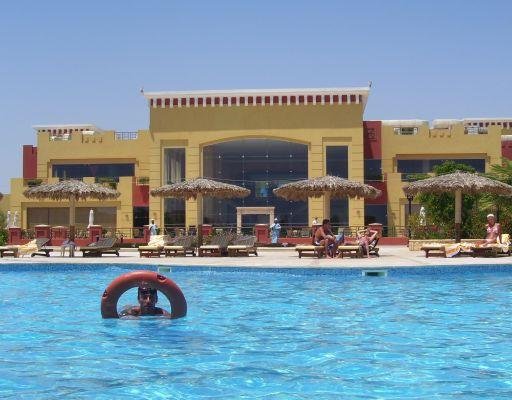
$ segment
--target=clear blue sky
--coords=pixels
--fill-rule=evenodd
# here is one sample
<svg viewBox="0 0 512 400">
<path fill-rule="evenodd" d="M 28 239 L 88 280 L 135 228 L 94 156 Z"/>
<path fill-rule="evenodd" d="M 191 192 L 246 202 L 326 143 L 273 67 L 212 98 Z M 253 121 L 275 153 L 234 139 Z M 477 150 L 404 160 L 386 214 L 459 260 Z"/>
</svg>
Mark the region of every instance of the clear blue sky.
<svg viewBox="0 0 512 400">
<path fill-rule="evenodd" d="M 3 144 L 0 148 L 0 192 L 9 192 L 9 178 L 22 176 L 21 145 L 37 143 L 31 126 L 37 124 L 93 123 L 105 129 L 134 130 L 148 127 L 148 112 L 144 98 L 138 93 L 141 86 L 147 91 L 210 89 L 364 86 L 372 79 L 373 87 L 365 115 L 366 119 L 497 117 L 512 117 L 512 1 L 290 1 L 268 0 L 200 1 L 41 1 L 5 0 L 0 8 L 0 113 Z"/>
</svg>

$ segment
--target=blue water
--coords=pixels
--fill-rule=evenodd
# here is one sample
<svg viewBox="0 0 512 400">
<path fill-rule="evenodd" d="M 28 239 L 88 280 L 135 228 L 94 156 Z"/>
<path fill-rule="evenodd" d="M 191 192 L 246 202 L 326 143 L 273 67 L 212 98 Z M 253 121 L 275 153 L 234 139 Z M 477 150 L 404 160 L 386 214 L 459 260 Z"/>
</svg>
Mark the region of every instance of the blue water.
<svg viewBox="0 0 512 400">
<path fill-rule="evenodd" d="M 273 399 L 426 399 L 508 399 L 512 398 L 512 272 L 431 275 L 406 275 L 385 277 L 297 275 L 276 273 L 180 271 L 168 274 L 180 285 L 188 300 L 187 318 L 172 321 L 159 318 L 143 318 L 136 320 L 102 320 L 99 311 L 100 294 L 111 280 L 127 269 L 112 267 L 81 271 L 60 267 L 55 272 L 26 270 L 0 271 L 0 399 L 53 399 L 59 397 L 101 399 L 129 398 L 134 399 L 266 398 Z M 121 303 L 136 303 L 134 291 L 123 296 Z M 167 308 L 165 297 L 161 296 L 159 304 Z"/>
</svg>

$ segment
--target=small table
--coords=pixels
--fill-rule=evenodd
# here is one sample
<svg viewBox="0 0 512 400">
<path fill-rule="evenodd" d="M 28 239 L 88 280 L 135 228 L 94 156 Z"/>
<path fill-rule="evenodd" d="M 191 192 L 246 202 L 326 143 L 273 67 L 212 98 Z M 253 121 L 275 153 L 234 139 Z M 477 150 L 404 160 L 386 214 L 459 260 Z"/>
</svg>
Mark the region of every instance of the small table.
<svg viewBox="0 0 512 400">
<path fill-rule="evenodd" d="M 67 248 L 69 251 L 69 257 L 74 257 L 74 256 L 76 245 L 71 243 L 69 244 L 61 245 L 61 256 L 65 257 L 65 252 Z"/>
<path fill-rule="evenodd" d="M 0 248 L 0 258 L 2 258 L 5 256 L 13 256 L 14 258 L 18 258 L 18 248 L 16 247 L 11 247 L 8 246 Z"/>
</svg>

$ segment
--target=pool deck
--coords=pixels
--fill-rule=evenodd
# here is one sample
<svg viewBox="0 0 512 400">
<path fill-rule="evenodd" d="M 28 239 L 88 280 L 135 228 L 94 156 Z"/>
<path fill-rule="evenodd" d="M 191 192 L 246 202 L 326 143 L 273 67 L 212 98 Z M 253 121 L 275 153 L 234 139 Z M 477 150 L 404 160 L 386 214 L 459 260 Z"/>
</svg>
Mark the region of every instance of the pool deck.
<svg viewBox="0 0 512 400">
<path fill-rule="evenodd" d="M 423 251 L 411 252 L 404 246 L 379 246 L 381 256 L 377 257 L 358 259 L 354 258 L 334 259 L 307 257 L 298 258 L 297 253 L 293 248 L 276 249 L 272 248 L 263 248 L 258 250 L 259 256 L 223 257 L 180 257 L 140 258 L 136 249 L 122 249 L 119 257 L 112 255 L 105 255 L 101 257 L 82 257 L 80 252 L 73 258 L 60 256 L 60 251 L 56 250 L 48 258 L 39 256 L 32 257 L 28 256 L 18 258 L 8 257 L 0 258 L 0 269 L 2 264 L 45 264 L 50 263 L 75 264 L 131 264 L 136 268 L 141 268 L 146 265 L 179 266 L 236 267 L 265 268 L 375 268 L 416 267 L 475 265 L 512 265 L 512 257 L 504 256 L 490 258 L 461 256 L 452 258 L 432 257 L 426 258 Z"/>
</svg>

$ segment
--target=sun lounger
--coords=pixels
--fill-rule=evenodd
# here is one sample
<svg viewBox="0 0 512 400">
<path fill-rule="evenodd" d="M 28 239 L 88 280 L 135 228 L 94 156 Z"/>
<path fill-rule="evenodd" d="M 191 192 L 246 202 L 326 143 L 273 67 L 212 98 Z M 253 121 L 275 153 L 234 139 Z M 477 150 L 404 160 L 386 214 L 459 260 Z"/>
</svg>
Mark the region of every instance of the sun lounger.
<svg viewBox="0 0 512 400">
<path fill-rule="evenodd" d="M 119 257 L 119 250 L 116 246 L 117 238 L 113 237 L 111 238 L 103 238 L 84 247 L 80 249 L 83 253 L 83 257 L 93 257 L 97 256 L 100 257 L 104 254 L 114 254 Z"/>
<path fill-rule="evenodd" d="M 427 258 L 433 255 L 437 256 L 446 257 L 445 244 L 437 243 L 428 243 L 430 244 L 426 244 L 421 247 L 421 251 L 425 251 L 425 257 Z"/>
<path fill-rule="evenodd" d="M 166 235 L 154 235 L 150 237 L 150 240 L 147 245 L 139 246 L 138 250 L 140 257 L 160 257 L 164 249 L 164 247 L 168 242 L 169 240 Z"/>
<path fill-rule="evenodd" d="M 379 250 L 380 250 L 377 246 L 379 241 L 379 237 L 376 237 L 369 245 L 369 255 L 374 255 L 378 257 L 380 256 L 379 254 Z"/>
<path fill-rule="evenodd" d="M 48 257 L 50 257 L 50 253 L 54 250 L 45 246 L 50 242 L 50 238 L 37 238 L 36 241 L 37 251 L 36 251 L 31 254 L 31 258 L 37 255 Z"/>
<path fill-rule="evenodd" d="M 310 254 L 319 258 L 323 257 L 323 256 L 325 252 L 325 246 L 315 245 L 298 245 L 294 248 L 298 253 L 299 258 L 301 258 L 303 254 L 307 254 L 312 253 Z"/>
<path fill-rule="evenodd" d="M 34 239 L 29 242 L 23 245 L 14 245 L 4 246 L 0 247 L 0 257 L 9 256 L 13 256 L 15 259 L 21 256 L 30 255 L 34 252 L 38 251 L 37 239 Z"/>
<path fill-rule="evenodd" d="M 205 256 L 221 256 L 222 254 L 227 252 L 227 247 L 232 238 L 232 236 L 228 234 L 220 234 L 213 237 L 210 244 L 200 246 L 198 250 L 198 254 L 200 257 Z"/>
<path fill-rule="evenodd" d="M 233 244 L 227 246 L 228 254 L 229 256 L 233 256 L 244 255 L 248 256 L 251 254 L 258 256 L 256 247 L 255 246 L 256 240 L 256 236 L 244 236 L 236 238 Z"/>
<path fill-rule="evenodd" d="M 485 245 L 473 245 L 471 249 L 473 257 L 496 257 L 500 255 L 505 255 L 510 256 L 511 252 L 510 245 L 510 234 L 502 234 L 501 237 L 500 243 L 497 243 Z"/>
<path fill-rule="evenodd" d="M 195 236 L 182 236 L 177 238 L 170 244 L 163 247 L 164 252 L 166 257 L 171 256 L 176 256 L 181 255 L 185 256 L 190 253 L 194 257 L 196 254 L 194 244 Z"/>
<path fill-rule="evenodd" d="M 346 254 L 351 257 L 353 256 L 357 258 L 359 258 L 363 257 L 363 250 L 361 246 L 357 244 L 349 244 L 345 245 L 342 245 L 338 246 L 338 255 L 342 258 L 344 258 L 345 254 Z"/>
</svg>

